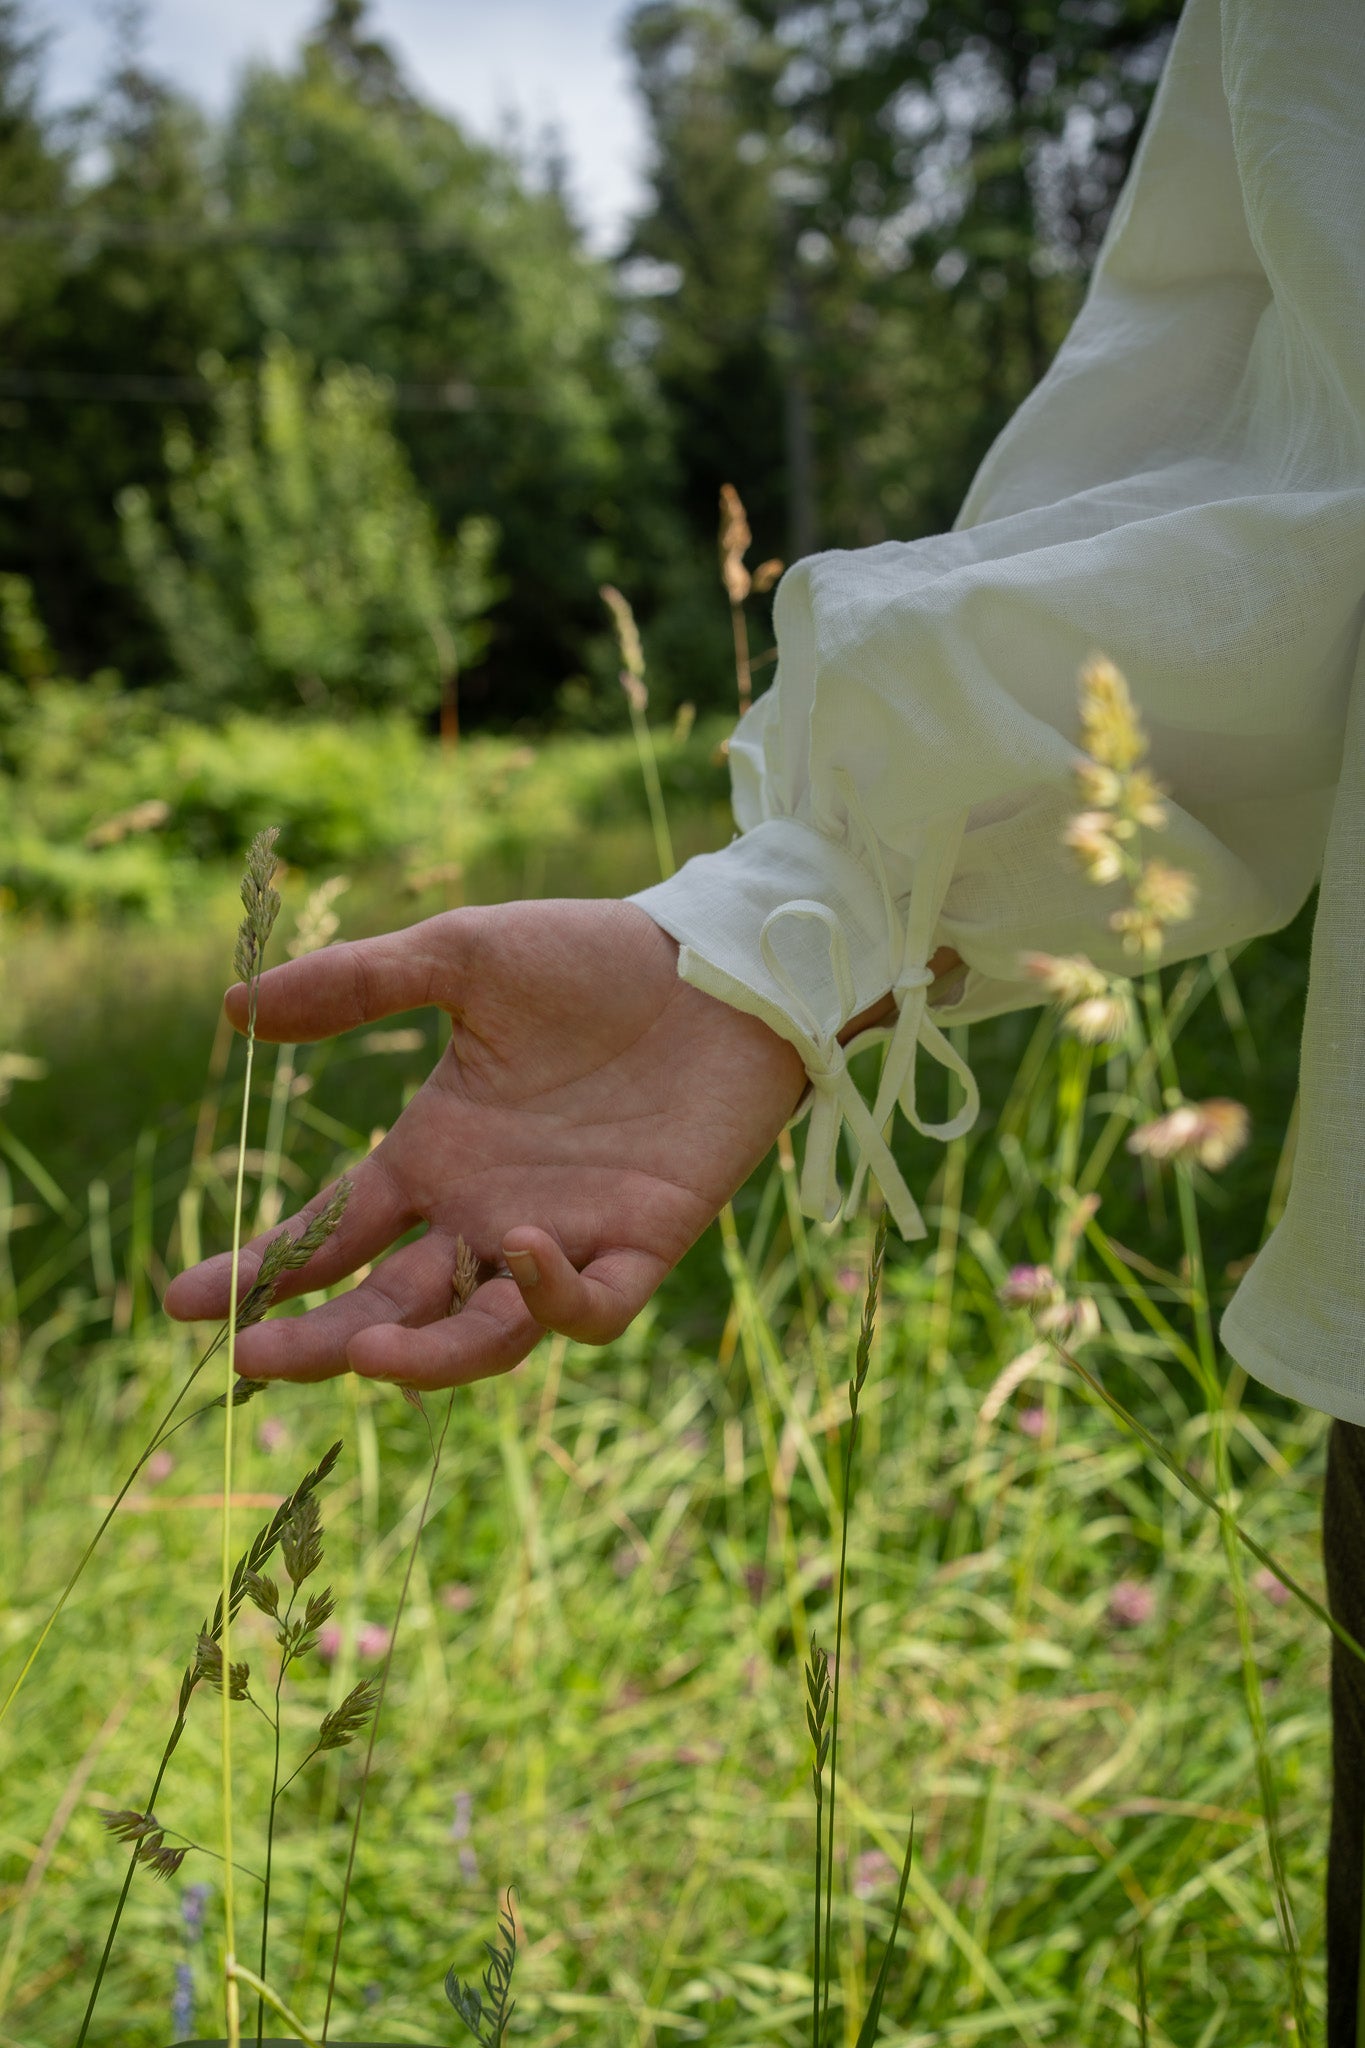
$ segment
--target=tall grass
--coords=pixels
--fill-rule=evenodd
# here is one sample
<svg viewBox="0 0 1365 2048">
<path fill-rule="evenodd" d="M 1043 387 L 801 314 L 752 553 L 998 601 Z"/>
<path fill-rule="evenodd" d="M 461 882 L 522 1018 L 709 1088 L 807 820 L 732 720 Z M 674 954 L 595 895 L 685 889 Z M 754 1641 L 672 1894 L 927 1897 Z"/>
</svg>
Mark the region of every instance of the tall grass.
<svg viewBox="0 0 1365 2048">
<path fill-rule="evenodd" d="M 175 1885 L 234 1881 L 192 1844 L 215 1840 L 210 1732 L 182 1698 L 176 1721 L 178 1860 L 166 1888 L 124 1880 L 123 1931 L 101 1972 L 100 2024 L 129 2048 L 163 2048 L 177 1968 L 210 2019 L 216 1987 L 243 1982 L 300 2034 L 325 1999 L 328 2026 L 426 2040 L 448 2023 L 440 1968 L 479 1949 L 504 1872 L 517 1872 L 518 2024 L 541 2043 L 869 2042 L 868 2014 L 900 2048 L 980 2041 L 1247 2044 L 1310 2034 L 1322 2004 L 1319 1889 L 1326 1800 L 1325 1630 L 1314 1590 L 1323 1419 L 1222 1387 L 1198 1198 L 1216 1197 L 1189 1130 L 1173 1169 L 1180 1269 L 1117 1241 L 1091 1198 L 1121 1180 L 1155 1206 L 1165 1197 L 1156 1141 L 1127 1152 L 1124 1135 L 1178 1115 L 1182 1050 L 1228 1015 L 1225 969 L 1145 970 L 1143 1036 L 1128 996 L 1114 985 L 1056 988 L 1059 1011 L 1110 1003 L 1096 1048 L 1041 1020 L 998 1117 L 931 1168 L 928 1255 L 803 1223 L 786 1144 L 722 1219 L 720 1238 L 605 1355 L 558 1339 L 511 1380 L 466 1390 L 418 1455 L 409 1410 L 362 1382 L 341 1390 L 355 1460 L 333 1491 L 328 1540 L 338 1615 L 326 1666 L 280 1694 L 275 1727 L 232 1727 L 233 1782 L 271 1783 L 274 1743 L 341 1711 L 374 1672 L 388 1711 L 372 1719 L 360 1793 L 329 1752 L 291 1794 L 300 1822 L 284 1831 L 240 1801 L 242 1862 L 269 1865 L 275 1942 L 259 1973 L 237 1961 L 232 1932 L 188 1940 Z M 82 1343 L 79 1299 L 68 1299 L 63 1354 L 43 1323 L 22 1325 L 4 1390 L 1 1676 L 23 1665 L 64 1582 L 66 1607 L 0 1736 L 0 2048 L 42 2048 L 75 2035 L 112 1879 L 97 1819 L 148 1752 L 183 1637 L 187 1587 L 206 1579 L 195 1501 L 234 1482 L 202 1430 L 156 1435 L 184 1343 L 146 1317 Z M 190 1225 L 221 1237 L 281 1173 L 290 1101 L 309 1178 L 332 1179 L 369 1145 L 368 1130 L 304 1113 L 332 1052 L 304 1053 L 254 1155 L 248 1109 L 233 1167 Z M 256 1470 L 317 1455 L 338 1390 L 276 1387 L 237 1417 L 228 1375 L 223 1422 L 256 1435 Z M 158 1252 L 136 1199 L 65 1270 L 97 1302 L 131 1246 L 130 1305 Z M 232 1620 L 245 1650 L 270 1630 L 229 1561 L 217 1593 L 224 1722 L 230 1714 Z M 93 1517 L 128 1473 L 94 1573 L 70 1575 Z M 368 1078 L 395 1071 L 378 1042 L 361 1056 Z M 810 1733 L 822 1778 L 817 1835 L 810 1797 Z M 880 1325 L 857 1313 L 880 1279 Z"/>
</svg>

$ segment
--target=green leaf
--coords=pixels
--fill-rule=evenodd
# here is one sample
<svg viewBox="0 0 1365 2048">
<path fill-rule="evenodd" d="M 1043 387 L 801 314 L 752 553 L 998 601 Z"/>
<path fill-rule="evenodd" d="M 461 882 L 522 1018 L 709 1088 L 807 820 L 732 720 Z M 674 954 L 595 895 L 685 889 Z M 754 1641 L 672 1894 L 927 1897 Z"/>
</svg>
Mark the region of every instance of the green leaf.
<svg viewBox="0 0 1365 2048">
<path fill-rule="evenodd" d="M 857 2037 L 856 2048 L 873 2048 L 880 2025 L 881 2011 L 902 1914 L 913 1854 L 914 1840 L 914 1823 L 912 1819 L 890 1934 L 882 1959 L 866 2016 Z"/>
</svg>

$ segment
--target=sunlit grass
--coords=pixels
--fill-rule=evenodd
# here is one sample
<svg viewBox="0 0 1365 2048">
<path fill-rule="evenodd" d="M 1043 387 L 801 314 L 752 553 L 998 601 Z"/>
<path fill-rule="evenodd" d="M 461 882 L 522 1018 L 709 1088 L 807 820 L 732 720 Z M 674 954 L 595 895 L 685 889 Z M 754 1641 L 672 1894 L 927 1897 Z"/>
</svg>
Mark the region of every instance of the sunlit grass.
<svg viewBox="0 0 1365 2048">
<path fill-rule="evenodd" d="M 809 1793 L 801 1666 L 805 1630 L 833 1639 L 827 1509 L 866 1239 L 820 1243 L 801 1272 L 773 1168 L 767 1217 L 745 1247 L 756 1288 L 715 1355 L 697 1355 L 648 1315 L 606 1353 L 553 1342 L 512 1379 L 469 1391 L 446 1449 L 380 1738 L 333 2029 L 444 2039 L 440 1979 L 452 1960 L 470 1972 L 505 1881 L 516 1880 L 524 1929 L 516 2019 L 540 2040 L 798 2042 L 809 2023 Z M 836 1904 L 842 1973 L 834 1995 L 858 2011 L 869 1938 L 885 1935 L 889 1876 L 914 1807 L 918 1856 L 886 2040 L 1135 2040 L 1133 1932 L 1142 1927 L 1156 2041 L 1196 2041 L 1225 2001 L 1227 2042 L 1278 2041 L 1287 2005 L 1239 1676 L 1236 1629 L 1216 1527 L 1058 1374 L 1021 1391 L 986 1430 L 978 1412 L 1001 1359 L 991 1271 L 964 1254 L 947 1364 L 925 1369 L 934 1261 L 893 1258 L 859 1456 L 867 1460 L 853 1518 Z M 186 1612 L 212 1592 L 201 1502 L 215 1490 L 217 1443 L 205 1431 L 130 1506 L 72 1606 L 40 1696 L 6 1734 L 1 1953 L 53 1812 L 91 1743 L 102 1741 L 27 1912 L 0 2035 L 47 2048 L 77 2015 L 116 1873 L 93 1809 L 133 1802 L 180 1676 Z M 362 1624 L 385 1624 L 430 1458 L 422 1421 L 396 1397 L 346 1381 L 314 1390 L 276 1390 L 243 1414 L 242 1491 L 277 1494 L 334 1432 L 348 1448 L 328 1509 L 329 1566 L 345 1622 L 326 1697 L 333 1703 L 369 1668 L 354 1648 Z M 179 1340 L 156 1335 L 124 1385 L 97 1351 L 60 1417 L 21 1385 L 11 1393 L 3 1531 L 7 1650 L 19 1644 L 178 1364 Z M 1260 1592 L 1256 1617 L 1292 1884 L 1314 1988 L 1326 1793 L 1325 1649 L 1316 1629 Z M 286 1993 L 304 2003 L 324 1975 L 344 1856 L 354 1765 L 328 1764 L 276 1849 L 275 1953 Z M 105 2014 L 111 2040 L 164 2043 L 175 1960 L 189 1959 L 205 1996 L 218 1959 L 182 1934 L 175 1890 L 135 1886 Z M 1235 1445 L 1246 1521 L 1312 1582 L 1321 1425 L 1280 1426 L 1274 1460 L 1246 1433 Z M 1139 1333 L 1119 1334 L 1130 1385 L 1185 1459 L 1206 1456 L 1206 1422 Z M 213 1711 L 192 1718 L 169 1797 L 184 1833 L 214 1839 Z M 241 1729 L 240 1773 L 268 1771 L 261 1732 Z M 828 1326 L 824 1370 L 806 1332 L 812 1305 Z"/>
</svg>

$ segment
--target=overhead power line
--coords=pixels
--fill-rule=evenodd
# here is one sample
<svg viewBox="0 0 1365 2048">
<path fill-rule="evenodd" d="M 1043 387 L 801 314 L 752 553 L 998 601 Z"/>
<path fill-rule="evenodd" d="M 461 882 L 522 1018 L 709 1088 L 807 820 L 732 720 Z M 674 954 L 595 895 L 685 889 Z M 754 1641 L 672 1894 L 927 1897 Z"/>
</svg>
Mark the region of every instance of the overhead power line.
<svg viewBox="0 0 1365 2048">
<path fill-rule="evenodd" d="M 448 229 L 408 227 L 393 221 L 305 221 L 281 224 L 233 222 L 216 224 L 199 219 L 142 221 L 106 216 L 63 214 L 55 215 L 0 215 L 0 240 L 143 247 L 212 248 L 258 245 L 272 247 L 346 251 L 400 248 L 439 253 L 469 252 L 469 238 Z"/>
<path fill-rule="evenodd" d="M 65 403 L 135 403 L 160 405 L 212 403 L 216 387 L 199 377 L 134 373 L 91 373 L 56 370 L 34 372 L 0 368 L 0 397 L 48 399 Z M 431 413 L 530 412 L 541 410 L 535 395 L 525 390 L 478 388 L 457 380 L 439 384 L 391 383 L 390 390 L 394 410 Z"/>
</svg>

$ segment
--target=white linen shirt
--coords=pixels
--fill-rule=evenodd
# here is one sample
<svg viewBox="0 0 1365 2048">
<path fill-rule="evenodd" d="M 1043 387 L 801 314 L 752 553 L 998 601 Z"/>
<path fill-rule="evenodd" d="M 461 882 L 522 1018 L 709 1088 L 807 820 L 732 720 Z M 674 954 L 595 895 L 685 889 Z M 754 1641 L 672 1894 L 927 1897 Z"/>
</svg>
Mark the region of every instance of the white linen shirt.
<svg viewBox="0 0 1365 2048">
<path fill-rule="evenodd" d="M 1051 369 L 990 451 L 950 535 L 811 557 L 789 570 L 777 593 L 778 675 L 738 727 L 730 753 L 738 838 L 633 899 L 679 941 L 683 977 L 768 1023 L 801 1051 L 814 1087 L 803 1196 L 814 1213 L 835 1214 L 837 1140 L 846 1120 L 907 1236 L 924 1228 L 880 1136 L 896 1101 L 913 1117 L 916 1053 L 956 1062 L 936 1023 L 974 1021 L 1040 1000 L 1018 965 L 1022 952 L 1083 953 L 1122 973 L 1126 960 L 1107 925 L 1108 903 L 1060 843 L 1077 801 L 1077 668 L 1099 650 L 1126 672 L 1151 742 L 1151 766 L 1172 795 L 1162 857 L 1195 875 L 1199 901 L 1170 958 L 1227 946 L 1287 923 L 1322 872 L 1303 1051 L 1300 1131 L 1288 1208 L 1223 1320 L 1230 1352 L 1264 1383 L 1355 1422 L 1365 1422 L 1365 700 L 1360 657 L 1365 548 L 1365 9 L 1355 0 L 1189 0 L 1140 149 L 1076 322 Z M 875 1108 L 853 1090 L 837 1033 L 890 990 L 899 1016 Z M 926 959 L 938 944 L 955 946 L 969 967 L 960 1001 L 929 1016 Z M 938 1134 L 964 1129 L 977 1107 L 970 1087 L 965 1111 Z"/>
</svg>

